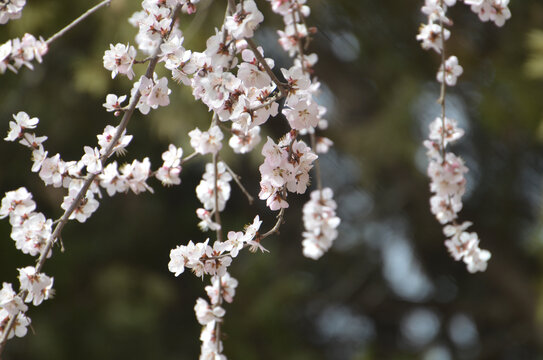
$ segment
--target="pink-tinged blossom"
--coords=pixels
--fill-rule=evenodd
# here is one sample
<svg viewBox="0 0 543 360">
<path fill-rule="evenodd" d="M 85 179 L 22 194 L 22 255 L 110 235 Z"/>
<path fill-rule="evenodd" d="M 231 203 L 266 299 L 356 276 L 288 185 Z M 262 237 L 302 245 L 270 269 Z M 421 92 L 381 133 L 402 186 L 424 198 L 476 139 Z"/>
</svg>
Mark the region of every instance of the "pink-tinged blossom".
<svg viewBox="0 0 543 360">
<path fill-rule="evenodd" d="M 13 41 L 9 40 L 5 43 L 0 45 L 0 74 L 3 74 L 7 70 L 10 65 L 10 58 L 12 46 L 12 42 Z"/>
<path fill-rule="evenodd" d="M 481 249 L 477 246 L 477 247 L 472 248 L 468 254 L 464 256 L 464 262 L 467 266 L 467 270 L 471 273 L 482 272 L 487 269 L 488 261 L 491 257 L 491 253 L 487 250 Z"/>
<path fill-rule="evenodd" d="M 210 153 L 215 154 L 222 148 L 222 144 L 223 134 L 218 126 L 213 126 L 207 131 L 202 132 L 199 128 L 195 128 L 195 129 L 189 132 L 190 142 L 191 146 L 195 149 L 195 151 L 203 155 Z"/>
<path fill-rule="evenodd" d="M 106 101 L 103 105 L 104 109 L 105 107 L 108 112 L 115 112 L 115 116 L 118 116 L 123 106 L 120 104 L 126 100 L 127 96 L 125 95 L 118 97 L 114 94 L 108 94 L 106 97 Z"/>
<path fill-rule="evenodd" d="M 305 73 L 301 67 L 297 66 L 293 66 L 289 70 L 282 68 L 281 71 L 288 84 L 289 88 L 289 98 L 292 98 L 289 103 L 290 106 L 294 106 L 297 101 L 297 98 L 292 96 L 304 91 L 308 90 L 311 84 L 309 74 Z M 293 100 L 296 99 L 296 101 Z"/>
<path fill-rule="evenodd" d="M 2 288 L 0 291 L 0 308 L 6 311 L 11 316 L 15 315 L 20 312 L 27 312 L 28 307 L 23 301 L 20 296 L 17 295 L 13 289 L 11 283 L 4 282 Z M 0 325 L 0 329 L 2 328 Z"/>
<path fill-rule="evenodd" d="M 263 14 L 258 9 L 255 2 L 252 0 L 246 0 L 241 4 L 237 4 L 234 14 L 226 17 L 225 23 L 225 27 L 232 35 L 235 39 L 250 38 L 254 36 L 254 31 L 264 19 Z"/>
<path fill-rule="evenodd" d="M 165 62 L 165 67 L 170 70 L 178 68 L 185 61 L 185 54 L 186 50 L 182 45 L 185 38 L 175 35 L 177 36 L 172 36 L 160 46 L 161 51 L 160 55 L 160 61 Z M 190 50 L 189 53 L 190 56 Z"/>
<path fill-rule="evenodd" d="M 42 273 L 38 273 L 34 267 L 28 266 L 29 267 L 18 269 L 19 273 L 20 289 L 28 292 L 24 302 L 32 302 L 36 306 L 53 296 L 54 291 L 52 288 L 54 279 Z"/>
<path fill-rule="evenodd" d="M 81 223 L 85 222 L 97 209 L 99 206 L 99 202 L 94 198 L 94 194 L 91 192 L 89 190 L 72 213 L 68 219 L 75 219 Z M 64 197 L 64 200 L 60 207 L 64 210 L 67 210 L 71 207 L 80 191 L 78 188 L 72 187 L 69 191 L 68 195 Z"/>
<path fill-rule="evenodd" d="M 34 129 L 38 125 L 39 119 L 35 117 L 31 119 L 28 114 L 22 111 L 16 114 L 12 115 L 14 120 L 9 122 L 10 129 L 7 136 L 3 140 L 10 141 L 14 141 L 21 138 L 25 135 L 25 131 L 28 129 Z"/>
<path fill-rule="evenodd" d="M 282 112 L 285 116 L 289 122 L 292 129 L 299 130 L 307 130 L 313 128 L 317 126 L 319 121 L 319 111 L 317 103 L 310 98 L 297 102 L 292 108 L 285 107 Z"/>
<path fill-rule="evenodd" d="M 245 240 L 244 233 L 240 231 L 237 232 L 231 231 L 227 234 L 226 248 L 225 249 L 230 252 L 230 256 L 234 258 L 238 255 L 239 251 L 243 248 L 246 241 Z"/>
<path fill-rule="evenodd" d="M 447 40 L 450 36 L 450 31 L 447 29 L 443 29 L 443 38 L 442 35 L 442 27 L 438 24 L 430 22 L 429 24 L 422 24 L 419 30 L 419 33 L 416 37 L 417 40 L 421 41 L 421 46 L 425 49 L 434 49 L 437 53 L 441 53 L 444 44 L 444 40 Z"/>
<path fill-rule="evenodd" d="M 198 224 L 199 228 L 204 232 L 209 230 L 214 231 L 221 229 L 221 225 L 213 221 L 211 216 L 211 212 L 207 210 L 202 208 L 198 208 L 196 211 L 197 216 L 201 220 Z"/>
<path fill-rule="evenodd" d="M 13 327 L 8 336 L 7 339 L 11 339 L 15 336 L 20 337 L 24 337 L 27 333 L 27 328 L 30 324 L 30 319 L 22 313 L 19 313 Z M 4 336 L 3 332 L 6 328 L 13 315 L 9 314 L 7 310 L 0 308 L 0 337 Z"/>
<path fill-rule="evenodd" d="M 445 117 L 445 121 L 443 121 L 441 117 L 437 117 L 430 125 L 430 130 L 429 139 L 435 142 L 442 142 L 443 140 L 445 146 L 456 141 L 464 135 L 464 130 L 458 127 L 456 120 Z M 443 129 L 443 123 L 445 129 Z"/>
<path fill-rule="evenodd" d="M 283 195 L 281 190 L 277 189 L 275 189 L 273 193 L 266 199 L 266 205 L 273 211 L 277 211 L 283 208 L 288 208 L 289 206 L 288 202 L 286 200 Z"/>
<path fill-rule="evenodd" d="M 190 87 L 191 83 L 189 76 L 193 74 L 197 71 L 197 66 L 192 60 L 191 51 L 185 51 L 178 67 L 172 69 L 172 79 L 178 83 L 182 83 Z"/>
<path fill-rule="evenodd" d="M 256 58 L 252 50 L 246 49 L 242 51 L 242 58 L 244 61 L 237 67 L 239 67 L 237 75 L 246 87 L 264 88 L 270 86 L 272 80 L 265 70 Z M 274 66 L 273 59 L 266 58 L 265 61 L 272 70 Z M 260 47 L 257 49 L 264 58 L 264 50 Z"/>
<path fill-rule="evenodd" d="M 442 65 L 441 65 L 437 74 L 437 81 L 441 83 L 445 78 L 445 81 L 448 86 L 452 86 L 456 85 L 457 79 L 463 72 L 463 68 L 459 65 L 457 56 L 450 56 L 445 63 L 445 72 Z"/>
<path fill-rule="evenodd" d="M 168 81 L 166 77 L 162 77 L 153 86 L 151 91 L 148 96 L 147 100 L 147 104 L 153 108 L 160 106 L 166 106 L 170 103 L 169 99 L 169 95 L 172 91 L 167 87 Z"/>
<path fill-rule="evenodd" d="M 118 166 L 116 162 L 112 162 L 105 167 L 103 172 L 99 176 L 100 182 L 100 186 L 106 189 L 109 196 L 113 196 L 116 192 L 127 192 L 129 188 L 128 182 L 125 177 L 121 176 L 117 170 Z"/>
<path fill-rule="evenodd" d="M 41 37 L 37 40 L 32 34 L 25 34 L 22 39 L 16 38 L 8 41 L 0 46 L 0 73 L 4 73 L 8 69 L 16 73 L 23 66 L 25 66 L 32 70 L 33 66 L 32 61 L 35 60 L 41 63 L 42 61 L 42 56 L 46 54 L 48 50 L 47 44 Z"/>
<path fill-rule="evenodd" d="M 234 61 L 236 61 L 234 57 L 235 56 L 234 49 L 231 43 L 232 42 L 232 38 L 229 33 L 225 38 L 223 31 L 216 29 L 215 34 L 208 38 L 206 42 L 206 49 L 204 53 L 211 61 L 215 69 L 225 69 L 229 70 L 229 67 L 235 65 Z"/>
<path fill-rule="evenodd" d="M 22 11 L 26 3 L 26 0 L 9 0 L 5 1 L 0 1 L 0 24 L 6 24 L 10 20 L 18 19 L 22 16 Z"/>
<path fill-rule="evenodd" d="M 0 219 L 8 216 L 22 216 L 27 215 L 33 211 L 36 207 L 36 203 L 32 199 L 32 194 L 28 192 L 26 188 L 22 187 L 14 191 L 7 192 L 1 202 L 0 211 Z"/>
<path fill-rule="evenodd" d="M 212 305 L 216 305 L 220 303 L 221 298 L 228 303 L 232 303 L 238 283 L 239 282 L 228 273 L 226 274 L 220 277 L 214 275 L 211 279 L 211 285 L 206 286 L 205 289 L 207 294 L 210 299 Z"/>
<path fill-rule="evenodd" d="M 142 161 L 135 160 L 130 164 L 125 164 L 121 169 L 122 176 L 126 179 L 128 185 L 131 190 L 136 194 L 147 191 L 153 193 L 153 190 L 146 182 L 149 177 L 151 173 L 151 165 L 149 160 L 146 156 Z"/>
<path fill-rule="evenodd" d="M 203 206 L 206 210 L 216 210 L 223 211 L 227 201 L 230 197 L 231 187 L 229 183 L 232 179 L 232 177 L 226 170 L 226 165 L 222 162 L 218 162 L 217 166 L 218 170 L 217 178 L 218 204 L 215 204 L 215 182 L 214 167 L 212 163 L 208 163 L 206 166 L 206 170 L 200 183 L 196 188 L 196 192 L 198 199 L 202 202 Z"/>
<path fill-rule="evenodd" d="M 246 133 L 242 131 L 240 126 L 233 122 L 232 126 L 232 130 L 233 136 L 229 140 L 229 146 L 233 149 L 235 153 L 245 154 L 251 151 L 259 144 L 261 140 L 260 133 L 260 127 L 256 126 L 248 130 Z"/>
<path fill-rule="evenodd" d="M 329 150 L 333 145 L 333 141 L 330 139 L 326 137 L 317 136 L 316 139 L 316 147 L 315 149 L 316 153 L 326 154 Z"/>
<path fill-rule="evenodd" d="M 493 21 L 496 25 L 502 27 L 505 23 L 505 21 L 511 18 L 511 12 L 508 7 L 509 3 L 509 0 L 466 0 L 463 2 L 467 5 L 471 6 L 471 10 L 478 15 L 480 20 L 484 22 L 489 21 Z"/>
<path fill-rule="evenodd" d="M 47 140 L 46 136 L 37 137 L 34 133 L 25 133 L 23 137 L 19 142 L 22 145 L 34 150 L 39 149 L 43 150 L 43 145 L 41 144 Z"/>
<path fill-rule="evenodd" d="M 182 182 L 179 176 L 181 171 L 181 165 L 180 165 L 183 152 L 181 148 L 174 147 L 176 146 L 170 143 L 168 151 L 167 151 L 162 154 L 162 158 L 164 162 L 162 166 L 156 173 L 156 178 L 162 182 L 162 184 L 167 186 L 172 185 L 178 185 Z"/>
<path fill-rule="evenodd" d="M 224 316 L 225 312 L 223 308 L 219 306 L 215 306 L 211 307 L 207 301 L 199 297 L 196 304 L 194 308 L 198 322 L 202 325 L 206 325 L 212 322 L 219 320 Z"/>
<path fill-rule="evenodd" d="M 135 76 L 134 72 L 132 68 L 136 55 L 136 49 L 128 44 L 126 45 L 118 43 L 117 45 L 110 44 L 110 50 L 106 50 L 103 59 L 103 64 L 104 68 L 112 72 L 112 78 L 115 78 L 118 73 L 123 74 L 127 76 L 130 80 Z"/>
<path fill-rule="evenodd" d="M 231 256 L 227 255 L 226 251 L 227 247 L 226 243 L 217 241 L 213 245 L 213 247 L 206 247 L 206 257 L 208 258 L 204 263 L 204 270 L 205 274 L 222 276 L 226 273 L 227 269 L 231 264 L 232 260 Z"/>
<path fill-rule="evenodd" d="M 155 72 L 152 79 L 145 76 L 143 76 L 135 83 L 133 88 L 131 91 L 131 96 L 135 96 L 137 91 L 141 92 L 141 96 L 136 107 L 139 109 L 142 114 L 148 114 L 151 108 L 156 109 L 160 106 L 165 106 L 169 104 L 169 95 L 171 91 L 167 86 L 167 79 L 164 77 L 159 79 Z"/>
<path fill-rule="evenodd" d="M 117 127 L 114 127 L 108 124 L 105 128 L 103 134 L 97 135 L 98 143 L 100 147 L 100 154 L 105 155 L 107 150 L 114 138 L 117 131 Z M 132 139 L 133 135 L 125 135 L 127 130 L 123 130 L 122 134 L 116 144 L 112 149 L 113 152 L 120 154 L 124 153 L 126 147 Z"/>
<path fill-rule="evenodd" d="M 445 23 L 450 23 L 450 21 L 445 15 L 447 8 L 441 4 L 441 0 L 425 0 L 425 5 L 421 8 L 422 13 L 427 15 L 430 21 L 442 21 Z"/>
<path fill-rule="evenodd" d="M 196 276 L 203 276 L 204 270 L 204 264 L 202 260 L 208 247 L 209 238 L 204 242 L 195 244 L 191 241 L 186 245 L 180 245 L 170 251 L 170 261 L 168 265 L 168 270 L 178 276 L 185 271 L 185 267 L 193 270 Z"/>
<path fill-rule="evenodd" d="M 84 148 L 85 153 L 81 159 L 82 163 L 86 166 L 88 173 L 96 174 L 102 172 L 102 163 L 100 159 L 100 150 L 97 148 L 92 148 L 86 145 Z"/>
<path fill-rule="evenodd" d="M 17 218 L 13 217 L 10 218 L 10 222 L 13 226 L 11 234 L 11 238 L 15 241 L 15 245 L 17 249 L 26 254 L 33 256 L 41 255 L 41 254 L 45 247 L 47 241 L 50 237 L 52 233 L 52 220 L 47 218 L 41 213 L 35 213 L 33 212 Z"/>
</svg>

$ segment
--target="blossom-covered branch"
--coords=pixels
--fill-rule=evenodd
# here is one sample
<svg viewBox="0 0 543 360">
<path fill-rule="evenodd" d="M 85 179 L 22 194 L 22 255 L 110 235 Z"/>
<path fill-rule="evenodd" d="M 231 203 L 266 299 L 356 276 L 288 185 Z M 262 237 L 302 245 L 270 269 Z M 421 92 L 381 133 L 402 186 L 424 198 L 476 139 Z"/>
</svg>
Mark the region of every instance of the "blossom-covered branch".
<svg viewBox="0 0 543 360">
<path fill-rule="evenodd" d="M 462 197 L 465 192 L 466 181 L 465 176 L 468 170 L 462 158 L 449 151 L 447 146 L 463 136 L 464 130 L 458 127 L 456 120 L 446 117 L 446 96 L 447 86 L 456 86 L 457 79 L 463 72 L 463 68 L 459 65 L 457 56 L 446 56 L 445 42 L 450 36 L 450 31 L 444 26 L 453 24 L 447 16 L 448 7 L 456 5 L 456 0 L 426 0 L 421 12 L 428 16 L 428 23 L 421 25 L 417 38 L 424 49 L 431 49 L 440 54 L 441 62 L 436 78 L 441 84 L 438 102 L 441 107 L 441 116 L 436 118 L 430 125 L 429 139 L 424 142 L 429 160 L 428 174 L 431 179 L 430 190 L 434 195 L 430 198 L 431 210 L 439 222 L 444 226 L 443 231 L 447 239 L 445 244 L 450 253 L 455 260 L 463 260 L 469 272 L 486 271 L 487 263 L 491 256 L 490 252 L 479 248 L 479 239 L 477 233 L 465 231 L 473 223 L 469 222 L 457 223 L 457 217 L 463 206 Z M 463 0 L 479 17 L 483 21 L 492 21 L 500 27 L 511 15 L 508 5 L 509 0 Z"/>
</svg>

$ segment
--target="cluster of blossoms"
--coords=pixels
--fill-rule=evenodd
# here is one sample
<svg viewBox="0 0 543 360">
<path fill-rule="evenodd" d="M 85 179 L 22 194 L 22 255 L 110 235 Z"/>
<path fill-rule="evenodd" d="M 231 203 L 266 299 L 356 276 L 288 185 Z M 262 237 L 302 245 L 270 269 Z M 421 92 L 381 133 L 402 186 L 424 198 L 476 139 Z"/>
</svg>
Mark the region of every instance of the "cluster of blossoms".
<svg viewBox="0 0 543 360">
<path fill-rule="evenodd" d="M 200 338 L 202 343 L 201 348 L 201 359 L 227 359 L 223 354 L 222 356 L 223 346 L 220 336 L 220 326 L 226 311 L 221 305 L 224 301 L 231 303 L 233 300 L 238 282 L 235 278 L 231 277 L 229 273 L 226 273 L 222 276 L 213 276 L 211 279 L 211 285 L 207 285 L 205 289 L 210 300 L 210 304 L 204 299 L 198 298 L 194 308 L 197 320 L 203 326 Z"/>
<path fill-rule="evenodd" d="M 262 223 L 257 215 L 252 224 L 246 227 L 245 232 L 238 232 L 230 231 L 227 235 L 227 241 L 214 241 L 213 246 L 209 245 L 209 238 L 204 242 L 194 244 L 191 240 L 187 245 L 180 245 L 170 251 L 170 261 L 168 265 L 169 270 L 177 276 L 184 272 L 185 268 L 189 268 L 197 276 L 211 275 L 212 276 L 216 275 L 220 276 L 224 275 L 233 258 L 237 257 L 241 249 L 248 247 L 253 251 L 257 250 L 266 251 L 260 244 L 260 236 L 258 231 Z"/>
<path fill-rule="evenodd" d="M 498 26 L 503 26 L 507 20 L 511 17 L 511 13 L 508 7 L 509 3 L 509 0 L 464 0 L 464 3 L 471 6 L 471 10 L 478 15 L 480 20 L 484 22 L 492 21 Z"/>
<path fill-rule="evenodd" d="M 29 307 L 25 303 L 31 303 L 35 306 L 40 305 L 43 301 L 52 297 L 54 293 L 52 288 L 54 279 L 44 274 L 37 271 L 35 267 L 29 266 L 25 268 L 18 269 L 19 273 L 20 291 L 17 295 L 13 289 L 12 284 L 3 282 L 3 286 L 0 290 L 0 337 L 4 337 L 8 323 L 15 317 L 14 324 L 11 331 L 6 335 L 8 339 L 14 336 L 22 337 L 26 335 L 28 327 L 31 321 L 25 314 Z"/>
<path fill-rule="evenodd" d="M 9 20 L 13 20 L 21 18 L 23 8 L 26 4 L 26 0 L 0 0 L 0 24 L 6 24 Z"/>
<path fill-rule="evenodd" d="M 456 220 L 462 208 L 462 197 L 465 192 L 466 181 L 464 176 L 468 170 L 461 158 L 451 152 L 445 152 L 444 156 L 441 144 L 447 145 L 457 140 L 464 134 L 463 130 L 457 127 L 456 121 L 448 118 L 442 119 L 438 117 L 430 125 L 430 138 L 424 142 L 428 150 L 427 154 L 429 159 L 428 174 L 431 180 L 430 189 L 434 194 L 430 199 L 431 210 L 441 224 L 445 225 L 443 232 L 448 239 L 445 244 L 451 255 L 457 261 L 463 259 L 467 266 L 468 272 L 486 271 L 487 262 L 490 258 L 490 251 L 479 249 L 479 240 L 476 233 L 469 233 L 464 230 L 472 223 L 466 222 L 459 225 Z"/>
<path fill-rule="evenodd" d="M 231 189 L 230 184 L 232 178 L 231 174 L 227 171 L 226 164 L 220 160 L 217 164 L 217 173 L 215 176 L 215 165 L 212 163 L 207 163 L 205 169 L 206 169 L 199 184 L 196 188 L 196 193 L 198 198 L 202 203 L 205 210 L 223 211 L 230 196 Z M 213 224 L 209 224 L 208 227 L 213 227 Z M 217 189 L 217 194 L 215 194 L 215 189 Z M 217 198 L 217 204 L 215 202 Z"/>
<path fill-rule="evenodd" d="M 32 61 L 35 60 L 41 63 L 42 61 L 42 57 L 48 52 L 48 45 L 41 37 L 37 40 L 33 35 L 26 33 L 21 39 L 17 38 L 9 40 L 0 46 L 0 74 L 3 74 L 8 69 L 16 73 L 23 66 L 33 69 Z"/>
<path fill-rule="evenodd" d="M 227 270 L 233 259 L 238 256 L 240 250 L 248 246 L 251 251 L 261 250 L 266 251 L 260 244 L 260 236 L 258 231 L 262 223 L 257 215 L 252 224 L 248 225 L 244 232 L 230 231 L 227 236 L 227 240 L 223 242 L 216 240 L 212 246 L 208 245 L 209 239 L 202 243 L 195 244 L 191 241 L 186 245 L 179 246 L 170 252 L 169 270 L 177 276 L 184 272 L 185 268 L 191 269 L 196 276 L 211 275 L 211 284 L 205 288 L 211 303 L 199 297 L 194 308 L 198 322 L 203 326 L 200 338 L 202 342 L 200 359 L 227 359 L 222 353 L 223 347 L 220 335 L 220 325 L 225 314 L 225 309 L 220 306 L 224 301 L 231 303 L 235 294 L 235 290 L 238 284 L 237 280 L 231 277 Z"/>
<path fill-rule="evenodd" d="M 327 121 L 322 117 L 326 112 L 325 108 L 317 104 L 313 98 L 320 86 L 319 82 L 315 80 L 311 81 L 309 75 L 313 73 L 313 68 L 318 59 L 316 54 L 304 55 L 303 50 L 307 45 L 315 29 L 307 27 L 305 19 L 310 13 L 310 9 L 306 4 L 306 0 L 269 0 L 272 6 L 272 11 L 282 16 L 285 27 L 284 30 L 278 30 L 279 42 L 283 48 L 291 57 L 295 58 L 293 67 L 288 70 L 282 69 L 283 75 L 287 80 L 289 95 L 282 112 L 289 122 L 291 128 L 298 131 L 302 134 L 310 133 L 315 152 L 326 153 L 333 142 L 326 137 L 315 137 L 315 128 L 326 129 L 328 125 Z M 329 249 L 337 235 L 336 229 L 340 222 L 339 218 L 335 216 L 336 203 L 332 198 L 333 194 L 332 189 L 320 189 L 311 193 L 311 199 L 304 207 L 304 227 L 303 254 L 310 258 L 317 259 Z M 286 187 L 289 191 L 302 193 L 306 191 L 309 179 L 308 172 L 311 168 L 311 163 L 318 157 L 313 153 L 302 151 L 305 161 L 290 161 L 289 156 L 297 160 L 301 160 L 299 151 L 309 149 L 303 144 L 297 147 L 295 142 L 289 145 L 287 160 L 294 168 L 294 175 L 295 181 L 286 181 Z M 273 183 L 267 179 L 275 179 L 289 175 L 290 167 L 285 167 L 282 172 L 272 169 L 271 175 L 269 167 L 263 165 L 260 169 L 262 174 L 261 190 L 260 196 L 267 196 Z M 289 206 L 284 199 L 285 191 L 274 191 L 267 199 L 268 205 L 276 208 Z M 277 146 L 271 150 L 269 139 L 267 145 L 268 155 L 273 159 L 273 151 L 277 151 Z"/>
<path fill-rule="evenodd" d="M 311 200 L 304 205 L 303 212 L 303 218 L 304 226 L 306 230 L 303 234 L 304 239 L 302 243 L 303 247 L 303 252 L 305 256 L 316 260 L 320 258 L 332 245 L 338 234 L 336 230 L 340 223 L 340 219 L 336 215 L 335 210 L 337 205 L 333 198 L 333 192 L 329 187 L 322 190 L 316 190 L 311 193 Z"/>
<path fill-rule="evenodd" d="M 289 133 L 277 144 L 269 137 L 267 143 L 263 146 L 262 153 L 265 157 L 264 163 L 259 168 L 262 179 L 260 183 L 261 189 L 259 194 L 259 198 L 266 201 L 269 208 L 274 211 L 290 206 L 286 200 L 286 192 L 288 191 L 301 194 L 305 192 L 309 184 L 309 172 L 313 166 L 312 163 L 317 159 L 317 155 L 312 152 L 310 148 L 302 141 L 295 140 L 293 136 L 294 131 Z"/>
<path fill-rule="evenodd" d="M 4 218 L 8 216 L 12 229 L 11 236 L 15 243 L 16 248 L 25 254 L 29 254 L 33 257 L 41 254 L 45 247 L 46 242 L 52 234 L 52 220 L 47 218 L 41 213 L 35 212 L 36 204 L 32 198 L 32 194 L 26 188 L 22 187 L 16 190 L 7 192 L 2 200 L 0 208 L 0 218 Z"/>
<path fill-rule="evenodd" d="M 220 326 L 225 312 L 221 304 L 232 301 L 238 283 L 226 270 L 242 249 L 267 251 L 260 241 L 276 232 L 283 221 L 287 192 L 304 194 L 309 186 L 311 169 L 318 165 L 316 152 L 325 153 L 332 144 L 330 139 L 315 136 L 316 129 L 326 129 L 325 109 L 314 100 L 321 84 L 311 77 L 318 56 L 302 54 L 314 29 L 306 28 L 305 19 L 310 11 L 303 0 L 271 0 L 272 10 L 283 17 L 285 29 L 279 32 L 279 43 L 294 59 L 292 67 L 279 69 L 284 81 L 279 80 L 272 70 L 276 64 L 251 39 L 264 17 L 254 0 L 229 1 L 223 25 L 208 40 L 202 53 L 185 49 L 183 33 L 178 27 L 180 12 L 195 13 L 197 0 L 143 0 L 142 7 L 128 21 L 139 30 L 133 47 L 130 43 L 111 44 L 103 57 L 103 66 L 115 78 L 119 75 L 135 81 L 129 95 L 108 94 L 103 105 L 107 111 L 123 117 L 119 126 L 108 125 L 98 137 L 98 146 L 84 146 L 81 160 L 65 162 L 58 153 L 50 157 L 43 144 L 47 137 L 39 137 L 27 130 L 35 128 L 39 120 L 21 112 L 14 116 L 6 141 L 17 141 L 32 151 L 32 171 L 37 173 L 46 185 L 66 189 L 67 193 L 60 207 L 65 211 L 53 230 L 53 221 L 34 211 L 36 207 L 29 192 L 23 188 L 7 193 L 0 209 L 0 218 L 10 216 L 16 247 L 26 253 L 40 256 L 39 267 L 20 269 L 21 291 L 19 301 L 8 284 L 0 295 L 0 331 L 18 313 L 17 322 L 8 334 L 24 335 L 29 321 L 23 314 L 26 310 L 23 300 L 37 305 L 52 295 L 52 279 L 39 272 L 44 260 L 52 254 L 52 247 L 69 218 L 84 222 L 98 209 L 103 190 L 110 196 L 131 191 L 137 194 L 154 190 L 146 183 L 153 175 L 165 186 L 181 184 L 181 164 L 194 156 L 212 155 L 213 161 L 208 163 L 195 193 L 203 206 L 195 211 L 202 231 L 217 231 L 217 240 L 180 245 L 171 250 L 168 268 L 177 276 L 189 269 L 198 276 L 210 275 L 212 284 L 206 287 L 210 302 L 199 298 L 195 307 L 197 319 L 203 326 L 201 359 L 223 359 Z M 194 98 L 204 103 L 213 115 L 208 130 L 193 129 L 188 135 L 195 152 L 183 159 L 183 150 L 172 144 L 162 155 L 163 165 L 153 172 L 149 158 L 122 165 L 108 159 L 114 154 L 123 154 L 133 137 L 126 134 L 126 124 L 136 108 L 143 114 L 171 103 L 167 77 L 159 78 L 154 68 L 162 63 L 176 83 L 190 87 Z M 219 160 L 224 138 L 223 130 L 232 133 L 228 143 L 235 154 L 245 154 L 255 149 L 261 141 L 261 126 L 281 113 L 292 129 L 277 143 L 269 137 L 262 149 L 264 161 L 259 169 L 262 178 L 260 196 L 272 210 L 281 210 L 274 228 L 263 234 L 259 233 L 262 222 L 258 216 L 242 231 L 230 231 L 223 242 L 220 214 L 225 208 L 231 192 L 230 183 L 233 179 L 252 202 L 252 197 L 226 163 Z M 335 215 L 335 203 L 330 189 L 315 190 L 304 209 L 304 255 L 316 259 L 329 249 L 336 236 L 339 219 Z M 10 68 L 15 71 L 35 58 L 40 62 L 48 44 L 26 34 L 22 41 L 13 40 L 0 47 L 0 71 Z M 145 75 L 137 75 L 136 66 L 149 62 Z M 299 138 L 309 134 L 313 149 Z M 138 61 L 138 52 L 148 58 Z"/>
<path fill-rule="evenodd" d="M 476 233 L 471 233 L 464 231 L 472 224 L 468 222 L 457 224 L 458 213 L 462 210 L 462 197 L 465 192 L 466 181 L 465 176 L 468 170 L 461 158 L 453 153 L 447 150 L 447 146 L 463 136 L 464 131 L 457 126 L 457 122 L 453 119 L 447 118 L 445 114 L 445 100 L 446 86 L 455 86 L 458 78 L 463 72 L 463 68 L 459 64 L 456 56 L 445 57 L 445 42 L 450 36 L 450 31 L 443 26 L 453 24 L 447 16 L 448 7 L 456 5 L 456 0 L 425 0 L 425 4 L 422 8 L 422 12 L 428 16 L 428 23 L 421 25 L 417 38 L 424 49 L 432 49 L 442 56 L 442 61 L 436 77 L 442 86 L 441 97 L 439 101 L 442 107 L 442 115 L 434 120 L 430 125 L 429 139 L 424 142 L 429 160 L 428 173 L 431 180 L 430 189 L 433 194 L 430 200 L 431 210 L 441 224 L 445 225 L 443 231 L 447 239 L 445 245 L 455 260 L 463 260 L 467 266 L 468 272 L 486 271 L 487 263 L 491 256 L 490 251 L 479 249 L 479 239 Z M 478 14 L 482 21 L 493 21 L 497 26 L 502 26 L 511 16 L 508 6 L 509 0 L 463 0 L 466 5 L 471 6 L 471 10 Z"/>
</svg>

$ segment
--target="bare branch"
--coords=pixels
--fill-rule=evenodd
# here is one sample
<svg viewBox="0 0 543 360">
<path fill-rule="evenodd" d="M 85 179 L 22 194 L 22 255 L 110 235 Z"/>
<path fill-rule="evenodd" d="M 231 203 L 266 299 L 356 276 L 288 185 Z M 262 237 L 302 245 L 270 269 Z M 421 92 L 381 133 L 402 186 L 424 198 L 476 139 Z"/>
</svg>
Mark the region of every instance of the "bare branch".
<svg viewBox="0 0 543 360">
<path fill-rule="evenodd" d="M 65 27 L 46 40 L 46 44 L 49 46 L 52 42 L 64 35 L 67 32 L 84 20 L 89 16 L 98 10 L 102 7 L 110 4 L 112 0 L 105 0 L 88 10 L 69 24 Z"/>
</svg>

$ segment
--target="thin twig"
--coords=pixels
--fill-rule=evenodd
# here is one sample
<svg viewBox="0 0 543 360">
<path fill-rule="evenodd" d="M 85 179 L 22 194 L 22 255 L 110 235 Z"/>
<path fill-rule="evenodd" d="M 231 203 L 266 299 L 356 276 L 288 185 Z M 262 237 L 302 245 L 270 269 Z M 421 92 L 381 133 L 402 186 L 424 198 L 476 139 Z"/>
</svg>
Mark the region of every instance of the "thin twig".
<svg viewBox="0 0 543 360">
<path fill-rule="evenodd" d="M 216 338 L 217 345 L 216 349 L 218 354 L 222 353 L 221 352 L 220 344 L 221 338 L 221 326 L 222 318 L 221 320 L 216 322 L 215 334 Z M 222 285 L 222 277 L 218 275 L 219 285 L 219 289 L 218 296 L 219 294 L 218 301 L 218 306 L 221 306 L 223 302 Z"/>
<path fill-rule="evenodd" d="M 219 191 L 218 182 L 218 151 L 217 153 L 213 153 L 213 157 L 214 177 L 214 215 L 215 221 L 218 225 L 219 223 L 219 227 L 216 231 L 216 241 L 222 241 L 222 226 L 219 207 L 219 198 L 218 189 Z M 216 113 L 213 114 L 212 122 L 211 126 L 217 125 L 218 117 Z"/>
<path fill-rule="evenodd" d="M 241 182 L 241 177 L 238 175 L 225 163 L 226 170 L 231 174 L 234 180 L 237 184 L 248 200 L 250 205 L 252 205 L 254 201 L 254 199 L 246 189 Z"/>
<path fill-rule="evenodd" d="M 218 153 L 213 153 L 214 179 L 214 212 L 215 222 L 221 226 L 216 230 L 217 241 L 222 241 L 222 233 L 221 229 L 222 227 L 219 208 L 218 182 Z"/>
<path fill-rule="evenodd" d="M 200 154 L 196 151 L 192 153 L 184 158 L 180 161 L 180 164 L 183 164 L 188 161 L 194 158 Z"/>
<path fill-rule="evenodd" d="M 281 92 L 278 96 L 271 98 L 271 100 L 267 102 L 261 104 L 250 109 L 249 108 L 249 112 L 253 112 L 263 108 L 265 108 L 272 105 L 274 103 L 286 97 L 287 95 L 287 93 L 285 93 Z"/>
<path fill-rule="evenodd" d="M 287 89 L 287 85 L 279 80 L 267 63 L 255 44 L 251 38 L 245 38 L 246 42 L 253 52 L 259 63 L 260 63 L 272 80 L 276 85 L 282 94 L 286 94 L 288 93 Z"/>
<path fill-rule="evenodd" d="M 281 209 L 278 215 L 277 216 L 277 220 L 275 224 L 269 231 L 264 234 L 260 236 L 260 240 L 264 239 L 265 238 L 278 232 L 280 227 L 283 222 L 285 210 L 285 208 L 281 208 Z"/>
<path fill-rule="evenodd" d="M 300 62 L 302 70 L 302 73 L 306 74 L 306 70 L 304 64 L 303 45 L 301 41 L 300 33 L 298 31 L 298 26 L 297 28 L 298 23 L 295 16 L 296 12 L 296 9 L 292 9 L 292 19 L 296 38 L 298 47 L 298 54 L 300 58 Z M 296 5 L 296 7 L 299 7 L 297 1 L 294 1 Z M 302 15 L 298 13 L 299 18 Z"/>
<path fill-rule="evenodd" d="M 319 158 L 318 157 L 315 161 L 315 176 L 317 180 L 317 186 L 319 190 L 321 195 L 321 200 L 322 198 L 322 188 L 323 190 L 322 184 L 322 180 L 321 175 Z M 315 133 L 311 133 L 310 136 L 311 146 L 314 152 L 316 153 L 316 138 Z"/>
<path fill-rule="evenodd" d="M 46 44 L 49 46 L 51 43 L 63 35 L 92 14 L 102 7 L 111 3 L 111 0 L 105 0 L 88 10 L 69 24 L 65 27 L 46 40 Z"/>
</svg>

